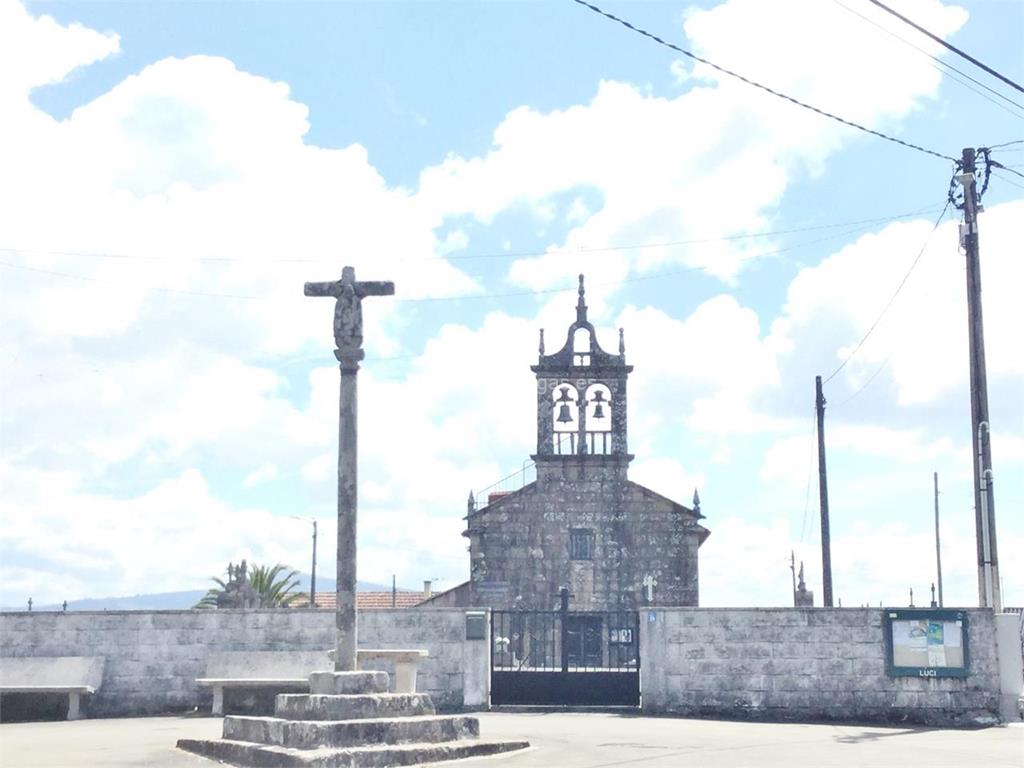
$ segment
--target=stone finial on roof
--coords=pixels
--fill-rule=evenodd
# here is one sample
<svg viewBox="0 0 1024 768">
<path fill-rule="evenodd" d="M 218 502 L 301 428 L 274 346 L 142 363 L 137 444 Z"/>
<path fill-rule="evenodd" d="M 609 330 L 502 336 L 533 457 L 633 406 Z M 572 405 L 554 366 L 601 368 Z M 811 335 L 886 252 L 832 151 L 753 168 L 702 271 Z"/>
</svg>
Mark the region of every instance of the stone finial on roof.
<svg viewBox="0 0 1024 768">
<path fill-rule="evenodd" d="M 625 353 L 624 334 L 624 329 L 619 327 L 619 355 L 623 357 Z"/>
<path fill-rule="evenodd" d="M 584 284 L 584 275 L 579 273 L 579 279 L 577 313 L 577 322 L 583 323 L 587 321 L 587 307 L 584 298 L 585 291 Z"/>
<path fill-rule="evenodd" d="M 813 607 L 814 601 L 813 592 L 807 590 L 804 575 L 804 564 L 801 560 L 798 579 L 798 584 L 794 596 L 794 607 Z"/>
<path fill-rule="evenodd" d="M 543 327 L 539 332 L 539 354 L 542 358 L 545 354 L 544 331 Z"/>
<path fill-rule="evenodd" d="M 693 511 L 700 514 L 700 498 L 697 489 L 695 488 L 693 496 Z"/>
</svg>

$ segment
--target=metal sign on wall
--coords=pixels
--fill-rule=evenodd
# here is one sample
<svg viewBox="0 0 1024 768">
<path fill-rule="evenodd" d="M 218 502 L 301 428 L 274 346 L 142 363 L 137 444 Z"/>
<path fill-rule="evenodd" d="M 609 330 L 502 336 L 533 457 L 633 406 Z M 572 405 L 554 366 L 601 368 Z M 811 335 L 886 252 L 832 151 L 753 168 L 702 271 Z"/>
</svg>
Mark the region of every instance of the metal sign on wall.
<svg viewBox="0 0 1024 768">
<path fill-rule="evenodd" d="M 887 674 L 892 677 L 905 676 L 932 678 L 951 677 L 967 677 L 969 670 L 968 616 L 965 611 L 938 609 L 888 609 L 883 609 L 883 631 L 886 648 L 886 662 Z"/>
</svg>

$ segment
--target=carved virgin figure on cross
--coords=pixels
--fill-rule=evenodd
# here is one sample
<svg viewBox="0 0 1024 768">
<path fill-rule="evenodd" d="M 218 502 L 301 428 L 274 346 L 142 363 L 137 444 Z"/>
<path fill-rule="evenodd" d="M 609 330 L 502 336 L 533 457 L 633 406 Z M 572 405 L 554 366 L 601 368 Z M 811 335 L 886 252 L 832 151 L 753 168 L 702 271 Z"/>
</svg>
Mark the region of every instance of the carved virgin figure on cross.
<svg viewBox="0 0 1024 768">
<path fill-rule="evenodd" d="M 358 361 L 363 358 L 362 344 L 363 340 L 361 302 L 363 297 L 373 295 L 392 295 L 394 291 L 394 284 L 390 282 L 378 281 L 355 282 L 354 268 L 347 266 L 342 269 L 342 276 L 340 280 L 331 282 L 305 282 L 303 293 L 307 296 L 331 296 L 336 298 L 334 321 L 334 335 L 337 348 L 336 356 L 340 360 L 346 358 Z"/>
</svg>

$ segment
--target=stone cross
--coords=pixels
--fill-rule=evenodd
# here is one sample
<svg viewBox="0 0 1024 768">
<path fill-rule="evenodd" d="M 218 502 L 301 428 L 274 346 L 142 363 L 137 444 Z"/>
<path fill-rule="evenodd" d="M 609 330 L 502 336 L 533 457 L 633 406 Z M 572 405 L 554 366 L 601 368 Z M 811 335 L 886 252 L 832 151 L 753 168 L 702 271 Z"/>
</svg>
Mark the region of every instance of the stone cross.
<svg viewBox="0 0 1024 768">
<path fill-rule="evenodd" d="M 334 658 L 336 671 L 354 671 L 356 667 L 357 631 L 356 616 L 357 464 L 357 376 L 360 360 L 364 358 L 361 301 L 366 296 L 394 295 L 394 282 L 356 282 L 353 266 L 345 266 L 340 280 L 332 282 L 304 283 L 305 296 L 330 296 L 336 299 L 334 319 L 335 355 L 341 371 L 339 418 L 337 569 L 336 649 Z"/>
<path fill-rule="evenodd" d="M 645 576 L 642 582 L 646 592 L 646 599 L 648 603 L 653 603 L 653 589 L 658 583 L 651 574 Z"/>
</svg>

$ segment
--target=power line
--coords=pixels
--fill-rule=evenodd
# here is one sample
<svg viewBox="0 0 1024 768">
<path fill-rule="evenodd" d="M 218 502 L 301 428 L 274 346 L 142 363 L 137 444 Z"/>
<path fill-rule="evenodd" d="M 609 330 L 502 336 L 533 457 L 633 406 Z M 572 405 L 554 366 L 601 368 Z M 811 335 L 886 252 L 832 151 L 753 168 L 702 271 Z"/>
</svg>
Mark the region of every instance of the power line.
<svg viewBox="0 0 1024 768">
<path fill-rule="evenodd" d="M 1019 144 L 1024 144 L 1024 139 L 1021 139 L 988 146 L 988 149 L 992 150 L 1002 148 Z"/>
<path fill-rule="evenodd" d="M 1010 167 L 1004 165 L 994 160 L 989 159 L 988 164 L 994 168 L 1003 170 L 1020 177 L 1024 179 L 1024 174 Z"/>
<path fill-rule="evenodd" d="M 192 295 L 205 297 L 253 300 L 263 300 L 277 298 L 269 295 L 232 294 L 153 286 L 142 286 L 121 281 L 115 281 L 59 271 L 0 261 L 0 266 L 15 269 L 101 284 L 158 291 L 171 294 Z M 492 294 L 481 294 L 395 299 L 395 303 L 416 303 L 503 299 L 563 293 L 575 291 L 575 287 L 541 289 Z M 812 240 L 739 258 L 737 262 L 746 262 L 791 251 L 836 239 L 866 229 L 864 225 Z M 715 265 L 706 264 L 645 275 L 641 275 L 616 281 L 614 285 L 658 279 L 707 270 Z"/>
<path fill-rule="evenodd" d="M 1017 188 L 1024 190 L 1024 185 L 1021 184 L 1005 176 L 998 171 L 994 171 L 995 175 L 1003 181 Z"/>
<path fill-rule="evenodd" d="M 863 392 L 874 380 L 889 363 L 887 358 L 862 385 L 851 395 L 833 407 L 834 408 L 843 406 L 851 401 Z"/>
<path fill-rule="evenodd" d="M 701 238 L 608 246 L 583 247 L 572 249 L 558 249 L 539 251 L 499 252 L 415 258 L 378 259 L 376 263 L 449 262 L 488 259 L 506 259 L 540 257 L 554 255 L 577 255 L 583 253 L 594 253 L 663 248 L 719 242 L 727 242 L 873 224 L 914 217 L 938 209 L 926 206 L 917 210 L 889 216 L 795 228 Z M 170 262 L 178 261 L 177 257 L 140 254 L 27 248 L 0 246 L 0 251 L 11 253 L 28 253 L 44 255 L 107 259 Z M 210 256 L 186 259 L 190 262 L 266 264 L 275 263 L 336 263 L 338 258 L 280 257 L 261 259 L 225 256 Z"/>
<path fill-rule="evenodd" d="M 804 108 L 845 125 L 894 143 L 938 158 L 956 162 L 954 158 L 869 128 L 831 113 L 773 89 L 714 63 L 665 40 L 650 32 L 636 26 L 627 21 L 583 0 L 572 0 L 580 5 L 666 47 L 752 86 Z"/>
<path fill-rule="evenodd" d="M 836 376 L 856 354 L 880 322 L 899 294 L 923 255 L 931 238 L 939 226 L 948 210 L 950 202 L 948 201 L 937 219 L 915 258 L 893 294 L 878 316 L 850 353 L 840 364 L 822 383 L 826 383 Z"/>
<path fill-rule="evenodd" d="M 1024 94 L 1024 88 L 955 46 L 947 42 L 881 2 L 877 0 L 868 1 L 904 22 L 941 45 L 1014 88 Z"/>
<path fill-rule="evenodd" d="M 833 0 L 834 3 L 850 13 L 856 16 L 930 59 L 938 65 L 933 67 L 941 72 L 940 66 L 953 71 L 1015 107 L 1019 109 L 1024 109 L 1024 105 L 1020 104 L 957 68 L 935 56 L 875 21 L 844 4 L 841 0 Z M 1024 116 L 1010 110 L 948 72 L 944 72 L 949 78 L 1016 117 L 1020 119 Z"/>
</svg>

